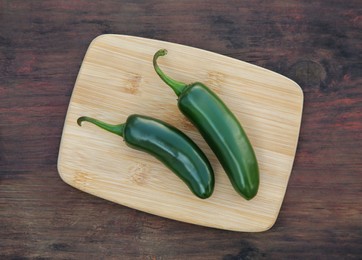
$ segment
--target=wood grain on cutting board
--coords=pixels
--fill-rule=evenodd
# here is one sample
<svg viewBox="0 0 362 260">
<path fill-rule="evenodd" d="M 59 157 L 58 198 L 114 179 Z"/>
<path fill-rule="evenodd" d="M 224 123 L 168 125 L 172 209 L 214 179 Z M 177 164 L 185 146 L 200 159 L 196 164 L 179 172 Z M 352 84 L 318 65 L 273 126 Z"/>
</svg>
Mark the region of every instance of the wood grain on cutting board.
<svg viewBox="0 0 362 260">
<path fill-rule="evenodd" d="M 133 208 L 164 217 L 195 224 L 228 230 L 254 232 L 267 230 L 273 225 L 278 215 L 286 190 L 297 146 L 303 105 L 303 93 L 296 83 L 274 72 L 231 58 L 199 49 L 167 42 L 121 35 L 102 35 L 92 42 L 83 61 L 73 92 L 66 117 L 59 154 L 58 165 L 59 174 L 65 182 L 81 190 L 99 197 Z M 167 48 L 168 55 L 159 59 L 160 67 L 172 78 L 185 82 L 199 81 L 204 83 L 220 96 L 239 119 L 253 146 L 259 163 L 260 173 L 260 186 L 258 194 L 254 199 L 247 201 L 238 195 L 233 189 L 226 175 L 214 155 L 195 128 L 178 110 L 176 94 L 156 75 L 152 65 L 153 54 L 160 48 Z M 84 123 L 80 128 L 75 121 L 80 116 L 91 116 L 113 124 L 123 123 L 130 114 L 141 114 L 155 117 L 174 125 L 191 137 L 202 149 L 210 160 L 215 172 L 215 191 L 210 199 L 202 200 L 194 196 L 180 179 L 156 159 L 149 155 L 129 148 L 120 137 L 107 132 L 93 125 Z"/>
</svg>

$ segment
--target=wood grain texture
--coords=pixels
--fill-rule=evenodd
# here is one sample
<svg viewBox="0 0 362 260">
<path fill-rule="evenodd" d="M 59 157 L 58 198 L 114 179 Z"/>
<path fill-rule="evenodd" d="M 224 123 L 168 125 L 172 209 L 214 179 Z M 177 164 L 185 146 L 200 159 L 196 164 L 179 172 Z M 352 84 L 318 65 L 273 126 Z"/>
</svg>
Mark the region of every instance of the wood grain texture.
<svg viewBox="0 0 362 260">
<path fill-rule="evenodd" d="M 108 200 L 153 214 L 185 222 L 211 227 L 235 231 L 253 232 L 264 231 L 272 227 L 276 220 L 285 194 L 295 155 L 299 134 L 303 103 L 303 94 L 299 86 L 294 82 L 281 75 L 254 65 L 214 53 L 182 45 L 132 36 L 106 34 L 98 37 L 92 41 L 83 62 L 76 81 L 67 114 L 59 152 L 58 169 L 62 179 L 73 187 Z M 177 97 L 169 86 L 163 83 L 153 68 L 152 61 L 153 54 L 160 48 L 168 49 L 169 54 L 159 62 L 173 77 L 183 82 L 203 81 L 223 100 L 240 121 L 252 144 L 258 161 L 260 172 L 260 186 L 257 196 L 248 202 L 234 191 L 227 176 L 213 153 L 196 129 L 177 109 Z M 213 195 L 206 200 L 198 199 L 188 190 L 187 186 L 159 161 L 144 153 L 132 150 L 125 145 L 118 136 L 111 136 L 100 129 L 88 131 L 78 126 L 76 122 L 79 116 L 90 116 L 115 124 L 124 123 L 130 114 L 138 114 L 150 116 L 172 124 L 193 139 L 207 155 L 215 172 L 215 189 Z"/>
<path fill-rule="evenodd" d="M 5 259 L 38 258 L 81 259 L 85 258 L 134 259 L 360 259 L 362 254 L 361 198 L 362 140 L 362 67 L 361 63 L 362 17 L 360 1 L 227 1 L 136 1 L 37 1 L 1 0 L 0 6 L 0 256 Z M 60 140 L 67 108 L 80 65 L 90 42 L 97 36 L 105 33 L 124 34 L 164 40 L 208 50 L 261 66 L 291 78 L 302 87 L 304 95 L 304 108 L 299 142 L 294 165 L 281 211 L 273 228 L 264 233 L 242 233 L 211 229 L 170 220 L 124 207 L 71 188 L 60 179 L 56 167 Z"/>
</svg>

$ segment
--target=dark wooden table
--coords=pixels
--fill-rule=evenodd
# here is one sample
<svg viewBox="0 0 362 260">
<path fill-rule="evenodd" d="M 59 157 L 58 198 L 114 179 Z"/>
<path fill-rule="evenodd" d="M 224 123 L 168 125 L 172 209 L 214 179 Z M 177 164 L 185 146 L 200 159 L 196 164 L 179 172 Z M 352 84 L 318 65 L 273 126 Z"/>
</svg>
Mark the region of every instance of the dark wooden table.
<svg viewBox="0 0 362 260">
<path fill-rule="evenodd" d="M 362 1 L 118 1 L 87 1 L 83 0 L 39 1 L 0 0 L 0 259 L 51 258 L 74 259 L 224 259 L 362 259 L 362 39 Z M 301 131 L 295 162 L 287 191 L 278 220 L 271 230 L 261 233 L 243 233 L 224 231 L 182 223 L 147 214 L 88 195 L 69 186 L 60 179 L 57 170 L 57 157 L 64 119 L 76 77 L 87 47 L 93 38 L 105 33 L 125 34 L 169 41 L 196 47 L 219 53 L 273 70 L 294 80 L 303 88 L 305 100 Z"/>
</svg>

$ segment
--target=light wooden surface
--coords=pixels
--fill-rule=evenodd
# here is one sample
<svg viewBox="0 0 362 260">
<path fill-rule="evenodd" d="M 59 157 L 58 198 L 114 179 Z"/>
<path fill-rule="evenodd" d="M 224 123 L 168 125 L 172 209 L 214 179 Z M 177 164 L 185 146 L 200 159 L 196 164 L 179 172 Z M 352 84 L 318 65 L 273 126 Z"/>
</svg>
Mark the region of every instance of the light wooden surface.
<svg viewBox="0 0 362 260">
<path fill-rule="evenodd" d="M 224 56 L 194 48 L 161 41 L 118 35 L 102 35 L 92 42 L 86 54 L 73 91 L 66 118 L 59 152 L 58 169 L 61 178 L 68 184 L 93 195 L 133 208 L 153 214 L 189 223 L 229 230 L 255 232 L 267 230 L 273 225 L 278 215 L 286 190 L 294 159 L 299 133 L 303 103 L 303 93 L 296 83 L 280 75 L 262 68 Z M 170 76 L 180 81 L 189 82 L 198 81 L 203 82 L 219 95 L 239 119 L 248 135 L 255 150 L 260 169 L 260 188 L 256 197 L 250 201 L 246 201 L 235 192 L 216 158 L 196 130 L 178 110 L 175 93 L 155 74 L 152 65 L 152 56 L 160 48 L 168 49 L 168 55 L 159 59 L 160 67 Z M 211 198 L 204 200 L 199 199 L 192 194 L 180 179 L 154 158 L 147 154 L 133 150 L 125 145 L 122 139 L 93 125 L 85 123 L 80 128 L 75 121 L 80 116 L 91 116 L 110 123 L 123 123 L 128 115 L 136 113 L 152 116 L 173 124 L 192 138 L 203 150 L 210 160 L 214 169 L 216 181 L 215 190 Z"/>
</svg>

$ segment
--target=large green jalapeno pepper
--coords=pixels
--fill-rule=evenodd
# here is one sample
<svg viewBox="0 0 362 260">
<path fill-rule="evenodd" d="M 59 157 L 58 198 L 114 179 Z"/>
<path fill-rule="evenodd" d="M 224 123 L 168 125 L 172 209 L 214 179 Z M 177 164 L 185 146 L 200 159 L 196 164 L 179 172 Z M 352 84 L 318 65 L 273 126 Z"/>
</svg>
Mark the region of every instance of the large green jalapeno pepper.
<svg viewBox="0 0 362 260">
<path fill-rule="evenodd" d="M 242 127 L 236 117 L 216 94 L 203 84 L 198 82 L 190 84 L 186 84 L 172 79 L 168 76 L 164 74 L 157 64 L 158 57 L 163 56 L 167 54 L 167 50 L 161 49 L 153 56 L 153 65 L 156 72 L 165 83 L 171 87 L 178 97 L 178 106 L 181 111 L 197 128 L 217 157 L 229 178 L 235 190 L 247 200 L 252 199 L 257 193 L 259 185 L 259 172 L 257 160 L 253 149 Z"/>
<path fill-rule="evenodd" d="M 83 121 L 90 122 L 114 134 L 121 136 L 129 147 L 149 153 L 158 159 L 186 183 L 190 190 L 199 198 L 204 199 L 210 197 L 213 192 L 214 186 L 214 174 L 211 166 L 206 156 L 196 144 L 187 136 L 182 132 L 173 126 L 162 121 L 150 117 L 138 115 L 132 115 L 127 118 L 125 123 L 117 125 L 111 125 L 89 117 L 80 117 L 77 121 L 80 126 Z"/>
</svg>

